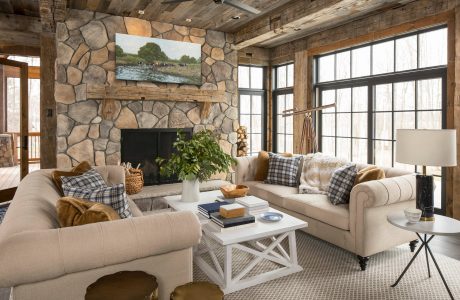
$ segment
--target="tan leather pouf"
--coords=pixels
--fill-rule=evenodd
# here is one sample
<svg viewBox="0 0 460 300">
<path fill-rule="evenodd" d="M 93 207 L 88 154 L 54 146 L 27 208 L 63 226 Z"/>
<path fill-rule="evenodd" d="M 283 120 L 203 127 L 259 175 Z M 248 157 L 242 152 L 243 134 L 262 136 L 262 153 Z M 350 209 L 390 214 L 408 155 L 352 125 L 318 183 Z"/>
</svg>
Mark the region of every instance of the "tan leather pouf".
<svg viewBox="0 0 460 300">
<path fill-rule="evenodd" d="M 205 282 L 192 282 L 176 287 L 175 289 L 171 294 L 170 299 L 173 300 L 220 300 L 224 299 L 224 294 L 217 285 L 211 283 Z"/>
<path fill-rule="evenodd" d="M 95 282 L 88 286 L 86 291 L 85 300 L 105 300 L 109 299 L 118 300 L 158 300 L 158 285 L 155 276 L 146 273 L 141 271 L 123 271 L 120 272 L 104 276 L 100 278 Z"/>
</svg>

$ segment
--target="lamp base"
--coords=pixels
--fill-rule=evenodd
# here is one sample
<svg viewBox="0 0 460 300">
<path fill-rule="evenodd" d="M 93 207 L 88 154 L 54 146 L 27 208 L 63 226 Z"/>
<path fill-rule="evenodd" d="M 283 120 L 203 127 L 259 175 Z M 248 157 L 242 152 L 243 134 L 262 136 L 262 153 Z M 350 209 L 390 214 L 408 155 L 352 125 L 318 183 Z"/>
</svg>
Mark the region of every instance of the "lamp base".
<svg viewBox="0 0 460 300">
<path fill-rule="evenodd" d="M 416 208 L 422 210 L 422 215 L 419 221 L 434 221 L 434 199 L 433 180 L 433 176 L 425 175 L 416 175 Z"/>
</svg>

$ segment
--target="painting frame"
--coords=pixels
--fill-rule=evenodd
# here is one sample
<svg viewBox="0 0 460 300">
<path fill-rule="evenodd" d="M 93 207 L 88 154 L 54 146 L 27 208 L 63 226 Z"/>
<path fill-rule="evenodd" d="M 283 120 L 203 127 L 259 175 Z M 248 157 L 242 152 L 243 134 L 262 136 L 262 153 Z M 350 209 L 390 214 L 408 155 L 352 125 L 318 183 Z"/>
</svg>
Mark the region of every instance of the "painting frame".
<svg viewBox="0 0 460 300">
<path fill-rule="evenodd" d="M 115 38 L 115 76 L 117 80 L 140 81 L 147 81 L 159 83 L 167 83 L 202 86 L 201 57 L 201 44 L 134 35 L 116 33 Z"/>
</svg>

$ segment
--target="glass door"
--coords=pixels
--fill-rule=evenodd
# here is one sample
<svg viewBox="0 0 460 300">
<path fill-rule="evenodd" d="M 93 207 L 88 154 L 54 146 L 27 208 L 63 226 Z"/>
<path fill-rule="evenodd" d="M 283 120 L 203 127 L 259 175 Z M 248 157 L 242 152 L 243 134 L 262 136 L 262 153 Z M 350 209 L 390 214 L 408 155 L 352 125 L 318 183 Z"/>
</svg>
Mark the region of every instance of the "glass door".
<svg viewBox="0 0 460 300">
<path fill-rule="evenodd" d="M 29 134 L 28 105 L 28 63 L 2 58 L 0 58 L 0 200 L 6 200 L 13 194 L 20 180 L 28 174 L 29 168 L 28 138 Z"/>
</svg>

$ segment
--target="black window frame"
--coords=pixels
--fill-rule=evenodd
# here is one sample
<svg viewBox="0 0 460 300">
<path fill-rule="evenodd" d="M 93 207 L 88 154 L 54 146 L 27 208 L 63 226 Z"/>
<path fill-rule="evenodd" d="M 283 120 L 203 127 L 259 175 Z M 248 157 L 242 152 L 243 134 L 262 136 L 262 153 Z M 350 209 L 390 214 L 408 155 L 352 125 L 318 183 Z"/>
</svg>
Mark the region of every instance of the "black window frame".
<svg viewBox="0 0 460 300">
<path fill-rule="evenodd" d="M 430 111 L 439 111 L 439 109 L 425 110 L 421 110 L 417 109 L 417 82 L 421 80 L 436 79 L 441 79 L 442 83 L 442 127 L 444 130 L 447 126 L 447 64 L 433 67 L 419 68 L 420 62 L 420 48 L 417 46 L 417 68 L 403 71 L 396 71 L 396 65 L 393 72 L 375 75 L 372 75 L 372 67 L 373 63 L 372 54 L 372 45 L 392 40 L 395 41 L 400 38 L 417 35 L 417 45 L 419 41 L 419 35 L 423 33 L 438 30 L 444 28 L 448 28 L 446 24 L 437 26 L 400 35 L 368 43 L 315 56 L 313 70 L 314 77 L 313 88 L 315 97 L 312 98 L 313 106 L 318 105 L 322 105 L 322 95 L 323 91 L 357 87 L 367 87 L 367 121 L 368 131 L 366 139 L 368 144 L 367 151 L 367 163 L 371 164 L 375 161 L 374 152 L 374 143 L 375 139 L 374 132 L 375 127 L 374 122 L 375 108 L 374 110 L 375 86 L 383 84 L 392 84 L 393 88 L 395 83 L 415 81 L 415 105 L 414 110 L 407 110 L 407 112 L 415 112 L 415 128 L 418 128 L 417 116 L 417 112 Z M 319 57 L 340 53 L 346 51 L 350 51 L 350 78 L 332 81 L 322 82 L 316 82 L 319 77 Z M 371 55 L 370 64 L 370 75 L 361 77 L 352 78 L 352 59 L 351 50 L 368 46 L 371 46 L 370 51 Z M 446 211 L 446 168 L 441 168 L 441 208 L 435 208 L 435 212 L 439 214 L 445 215 Z M 316 123 L 318 130 L 318 145 L 321 152 L 322 149 L 322 117 L 323 113 L 319 111 Z M 391 111 L 392 115 L 392 139 L 393 143 L 392 150 L 393 150 L 395 138 L 394 129 L 395 124 L 394 115 L 394 104 Z M 337 112 L 334 113 L 336 119 L 335 128 L 335 137 L 337 140 Z M 392 166 L 394 159 L 394 151 L 392 151 Z M 337 141 L 335 144 L 335 151 L 337 154 Z M 396 58 L 394 55 L 393 62 L 396 64 Z M 353 140 L 353 135 L 351 134 L 349 139 Z M 336 70 L 334 70 L 334 77 L 336 77 Z M 353 148 L 353 143 L 351 143 L 351 152 Z M 414 165 L 414 172 L 418 168 Z M 391 92 L 394 94 L 394 87 Z M 392 96 L 392 103 L 395 101 Z M 351 119 L 351 124 L 353 124 L 353 119 Z M 352 116 L 353 117 L 353 112 L 350 112 Z"/>
<path fill-rule="evenodd" d="M 288 65 L 292 65 L 294 69 L 294 62 L 287 62 L 273 67 L 273 80 L 272 87 L 273 85 L 272 100 L 272 120 L 273 120 L 272 124 L 273 128 L 272 133 L 272 139 L 273 143 L 272 144 L 273 152 L 279 152 L 277 148 L 278 148 L 278 140 L 277 136 L 278 134 L 277 130 L 278 122 L 278 115 L 283 112 L 278 112 L 277 97 L 281 95 L 294 94 L 294 82 L 295 78 L 293 78 L 293 85 L 288 87 L 279 88 L 277 87 L 278 79 L 278 68 L 286 66 L 286 85 L 288 76 L 287 67 Z M 293 74 L 294 77 L 294 71 Z"/>
<path fill-rule="evenodd" d="M 252 102 L 252 96 L 261 96 L 262 100 L 261 117 L 261 144 L 261 150 L 267 150 L 267 110 L 267 101 L 266 92 L 268 92 L 264 88 L 266 84 L 266 67 L 262 66 L 251 65 L 245 64 L 239 64 L 238 67 L 261 68 L 262 70 L 262 89 L 255 89 L 251 88 L 251 71 L 249 68 L 249 88 L 240 88 L 238 85 L 238 121 L 241 125 L 240 118 L 240 107 L 241 95 L 249 95 L 251 98 L 251 104 Z M 249 155 L 251 154 L 252 144 L 250 144 L 250 147 L 247 152 Z M 250 107 L 251 111 L 248 115 L 252 116 L 252 106 Z M 252 125 L 252 118 L 249 119 Z"/>
</svg>

